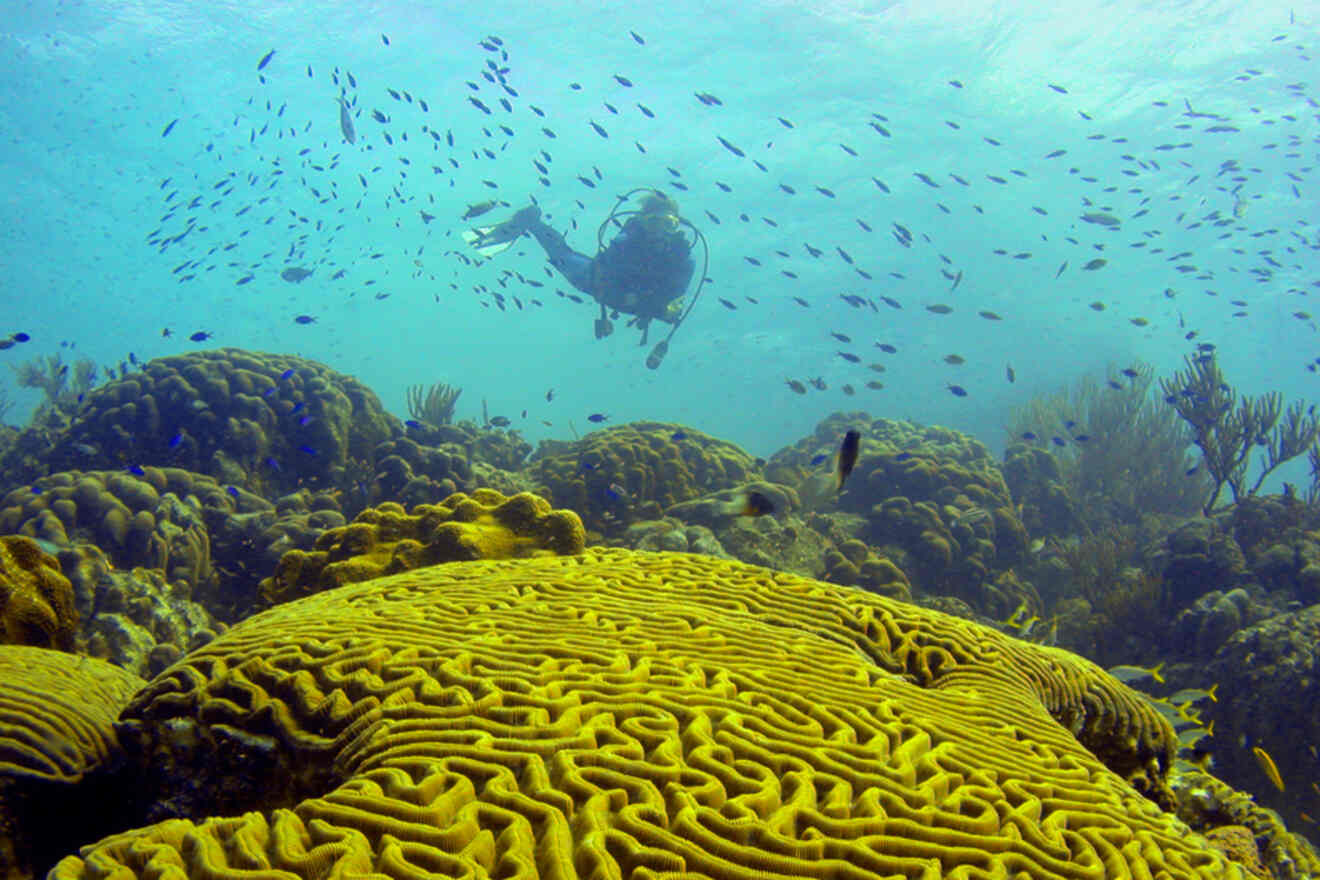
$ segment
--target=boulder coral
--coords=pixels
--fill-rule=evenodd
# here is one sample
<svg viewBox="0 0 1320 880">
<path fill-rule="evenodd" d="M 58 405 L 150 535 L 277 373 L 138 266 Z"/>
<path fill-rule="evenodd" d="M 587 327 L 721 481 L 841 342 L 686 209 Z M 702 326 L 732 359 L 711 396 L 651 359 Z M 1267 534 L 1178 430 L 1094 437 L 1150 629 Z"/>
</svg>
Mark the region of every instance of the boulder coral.
<svg viewBox="0 0 1320 880">
<path fill-rule="evenodd" d="M 489 489 L 478 489 L 470 495 L 458 492 L 436 505 L 417 505 L 409 514 L 401 505 L 389 503 L 364 511 L 350 524 L 323 532 L 312 551 L 292 550 L 282 558 L 273 576 L 261 582 L 260 590 L 267 604 L 276 604 L 320 590 L 431 565 L 455 561 L 581 554 L 586 538 L 580 519 L 572 511 L 554 510 L 546 500 L 527 492 L 508 497 Z"/>
<path fill-rule="evenodd" d="M 343 876 L 766 877 L 1220 877 L 1234 872 L 1222 853 L 1169 814 L 1165 775 L 1175 749 L 1173 731 L 1140 697 L 1086 660 L 907 604 L 730 561 L 683 554 L 594 549 L 579 555 L 453 563 L 339 588 L 275 607 L 243 622 L 156 677 L 121 714 L 117 732 L 152 806 L 129 827 L 59 861 L 50 878 L 146 877 Z"/>
<path fill-rule="evenodd" d="M 71 582 L 61 573 L 58 560 L 48 554 L 32 539 L 22 536 L 0 537 L 0 643 L 72 651 L 78 619 Z"/>
<path fill-rule="evenodd" d="M 127 466 L 171 466 L 212 475 L 219 480 L 277 495 L 306 485 L 350 491 L 364 472 L 369 479 L 372 452 L 377 444 L 402 432 L 402 424 L 384 411 L 376 395 L 362 383 L 314 361 L 292 356 L 225 348 L 156 359 L 91 391 L 49 455 L 50 469 L 112 469 Z"/>
<path fill-rule="evenodd" d="M 601 534 L 617 534 L 635 521 L 659 519 L 668 507 L 717 491 L 742 485 L 757 477 L 755 459 L 734 444 L 677 424 L 642 421 L 597 431 L 573 444 L 544 445 L 531 464 L 529 474 L 542 488 L 538 490 L 555 504 L 578 512 L 587 528 Z"/>
</svg>

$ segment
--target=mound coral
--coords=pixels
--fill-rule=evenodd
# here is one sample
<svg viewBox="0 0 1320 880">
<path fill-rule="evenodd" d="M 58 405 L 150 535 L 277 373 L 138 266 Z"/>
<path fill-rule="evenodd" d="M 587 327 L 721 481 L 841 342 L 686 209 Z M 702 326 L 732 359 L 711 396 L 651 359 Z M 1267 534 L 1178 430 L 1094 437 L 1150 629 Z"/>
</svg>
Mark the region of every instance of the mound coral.
<svg viewBox="0 0 1320 880">
<path fill-rule="evenodd" d="M 156 678 L 122 714 L 118 732 L 152 802 L 144 827 L 120 832 L 59 862 L 53 880 L 99 877 L 232 877 L 279 870 L 296 879 L 345 875 L 826 877 L 843 876 L 1216 877 L 1229 870 L 1224 857 L 1149 799 L 1166 802 L 1164 775 L 1175 745 L 1171 728 L 1143 700 L 1085 660 L 906 604 L 745 565 L 697 556 L 594 549 L 580 556 L 456 563 L 340 588 L 273 608 L 237 626 Z"/>
<path fill-rule="evenodd" d="M 0 640 L 5 644 L 72 650 L 77 621 L 72 584 L 62 574 L 57 560 L 43 551 L 35 541 L 23 536 L 0 537 Z"/>
<path fill-rule="evenodd" d="M 137 475 L 123 471 L 62 472 L 41 478 L 31 486 L 11 491 L 0 500 L 0 533 L 20 533 L 64 547 L 76 543 L 92 544 L 104 549 L 116 566 L 160 569 L 168 581 L 186 583 L 188 592 L 207 589 L 213 582 L 208 528 L 203 520 L 198 496 L 226 496 L 222 488 L 211 478 L 174 468 L 152 468 Z"/>
<path fill-rule="evenodd" d="M 992 586 L 995 579 L 1025 557 L 1028 537 L 996 462 L 980 442 L 950 429 L 867 417 L 860 413 L 834 415 L 820 423 L 813 435 L 775 454 L 765 466 L 769 477 L 796 485 L 805 505 L 824 511 L 864 515 L 868 526 L 856 536 L 869 544 L 877 556 L 887 557 L 905 573 L 917 591 L 960 596 L 984 614 L 997 617 L 1010 613 L 1022 597 L 1007 597 Z M 861 431 L 861 452 L 842 493 L 830 472 L 840 439 L 849 428 Z M 831 567 L 843 571 L 836 558 Z"/>
<path fill-rule="evenodd" d="M 586 538 L 580 519 L 571 511 L 553 510 L 547 501 L 528 492 L 507 497 L 491 489 L 477 489 L 471 496 L 458 492 L 436 505 L 419 505 L 408 514 L 401 505 L 389 503 L 362 512 L 351 524 L 324 532 L 311 552 L 291 551 L 283 557 L 274 575 L 261 583 L 261 593 L 267 603 L 275 604 L 324 589 L 445 562 L 574 554 L 582 552 Z"/>
<path fill-rule="evenodd" d="M 756 461 L 737 446 L 683 426 L 656 422 L 636 422 L 595 432 L 576 443 L 564 446 L 542 446 L 529 471 L 553 503 L 579 512 L 588 529 L 604 534 L 616 534 L 633 522 L 657 518 L 672 505 L 747 482 L 755 477 Z"/>
<path fill-rule="evenodd" d="M 172 466 L 213 475 L 217 479 L 274 495 L 309 486 L 352 490 L 361 462 L 370 463 L 374 446 L 403 430 L 397 420 L 385 413 L 374 393 L 357 381 L 315 362 L 296 357 L 225 348 L 157 359 L 90 392 L 67 432 L 50 453 L 48 463 L 54 470 L 122 467 L 128 465 Z"/>
</svg>

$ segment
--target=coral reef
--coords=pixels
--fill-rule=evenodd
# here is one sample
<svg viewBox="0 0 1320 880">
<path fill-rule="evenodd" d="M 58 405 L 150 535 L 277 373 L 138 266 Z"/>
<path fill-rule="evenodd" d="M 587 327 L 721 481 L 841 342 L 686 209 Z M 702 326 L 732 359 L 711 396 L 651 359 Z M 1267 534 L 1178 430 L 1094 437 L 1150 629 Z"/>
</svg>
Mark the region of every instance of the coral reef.
<svg viewBox="0 0 1320 880">
<path fill-rule="evenodd" d="M 1205 712 L 1206 722 L 1213 720 L 1215 727 L 1214 743 L 1227 746 L 1213 748 L 1216 775 L 1235 787 L 1254 792 L 1259 803 L 1279 811 L 1289 823 L 1301 823 L 1301 812 L 1314 808 L 1316 797 L 1306 784 L 1314 778 L 1317 760 L 1312 748 L 1320 739 L 1320 715 L 1309 709 L 1320 703 L 1320 604 L 1270 617 L 1237 631 L 1223 644 L 1201 674 L 1206 682 L 1218 682 L 1218 699 Z M 1288 790 L 1280 791 L 1271 785 L 1252 752 L 1252 747 L 1262 747 L 1271 755 Z M 1245 742 L 1246 747 L 1228 746 Z"/>
<path fill-rule="evenodd" d="M 209 535 L 197 496 L 225 496 L 223 490 L 213 479 L 176 468 L 141 468 L 141 475 L 120 471 L 62 472 L 38 479 L 32 486 L 11 491 L 0 500 L 0 533 L 18 533 L 48 541 L 60 547 L 86 543 L 103 548 L 115 565 L 124 568 L 142 567 L 162 570 L 167 580 L 187 584 L 186 594 L 215 588 L 215 578 L 211 563 Z"/>
<path fill-rule="evenodd" d="M 21 645 L 70 651 L 74 648 L 74 635 L 78 621 L 72 586 L 60 571 L 58 560 L 46 553 L 32 538 L 20 536 L 0 537 L 0 641 L 9 645 Z"/>
<path fill-rule="evenodd" d="M 3 715 L 0 726 L 0 876 L 16 880 L 42 875 L 60 856 L 115 829 L 131 796 L 126 781 L 115 776 L 122 757 L 112 722 L 145 682 L 129 673 L 94 659 L 33 647 L 0 644 L 0 680 L 3 684 Z"/>
<path fill-rule="evenodd" d="M 1020 508 L 1022 521 L 1029 534 L 1037 536 L 1063 536 L 1085 531 L 1088 527 L 1078 511 L 1078 505 L 1070 493 L 1057 460 L 1049 451 L 1040 447 L 1018 442 L 1010 444 L 1006 451 L 1002 471 L 1013 500 Z"/>
<path fill-rule="evenodd" d="M 390 503 L 361 512 L 351 524 L 324 532 L 317 540 L 313 551 L 290 551 L 281 560 L 273 576 L 260 584 L 261 594 L 268 604 L 277 604 L 324 589 L 435 564 L 457 561 L 577 554 L 583 551 L 585 535 L 580 519 L 571 511 L 553 510 L 547 501 L 528 492 L 509 497 L 489 489 L 478 489 L 470 496 L 459 492 L 435 505 L 419 505 L 408 514 L 401 505 Z"/>
<path fill-rule="evenodd" d="M 128 571 L 116 568 L 97 547 L 85 545 L 58 552 L 60 564 L 72 584 L 80 624 L 76 636 L 78 651 L 149 679 L 189 651 L 205 644 L 226 628 L 202 605 L 190 599 L 180 584 L 167 582 L 159 570 L 139 568 Z"/>
<path fill-rule="evenodd" d="M 757 477 L 754 458 L 734 445 L 681 425 L 655 422 L 636 422 L 595 432 L 573 444 L 545 444 L 537 450 L 528 474 L 537 483 L 539 493 L 579 514 L 589 531 L 600 534 L 619 535 L 631 523 L 659 518 L 670 506 L 723 489 L 737 487 Z"/>
<path fill-rule="evenodd" d="M 1320 860 L 1313 846 L 1302 836 L 1289 832 L 1276 813 L 1256 803 L 1250 794 L 1237 790 L 1209 773 L 1194 769 L 1172 774 L 1169 781 L 1175 795 L 1177 815 L 1195 829 L 1204 829 L 1207 840 L 1233 861 L 1243 866 L 1251 877 L 1290 878 L 1314 877 L 1320 870 Z"/>
<path fill-rule="evenodd" d="M 765 467 L 768 477 L 797 488 L 807 509 L 858 514 L 866 518 L 867 529 L 853 536 L 866 542 L 877 556 L 890 560 L 910 579 L 913 590 L 958 595 L 989 616 L 1005 616 L 1034 591 L 996 588 L 996 578 L 1026 557 L 1028 537 L 998 466 L 983 444 L 954 430 L 850 414 L 836 414 L 821 422 L 811 436 L 773 455 Z M 849 428 L 861 431 L 861 450 L 852 474 L 841 493 L 825 464 L 832 466 L 840 439 Z"/>
<path fill-rule="evenodd" d="M 289 876 L 542 873 L 566 876 L 824 876 L 844 869 L 864 875 L 1222 877 L 1230 868 L 1222 853 L 1158 807 L 1173 802 L 1163 778 L 1173 754 L 1172 729 L 1145 701 L 1085 660 L 906 604 L 736 563 L 696 556 L 593 549 L 582 556 L 455 563 L 321 593 L 251 618 L 184 659 L 137 694 L 116 728 L 151 806 L 116 833 L 60 861 L 51 878 L 154 876 L 166 864 L 179 877 L 280 870 Z"/>
<path fill-rule="evenodd" d="M 408 412 L 413 419 L 434 427 L 452 424 L 457 399 L 463 393 L 461 388 L 453 387 L 445 383 L 436 383 L 429 386 L 417 385 L 409 386 L 406 390 Z"/>
<path fill-rule="evenodd" d="M 1226 381 L 1212 353 L 1185 357 L 1185 369 L 1160 383 L 1166 400 L 1191 428 L 1193 441 L 1201 451 L 1205 468 L 1213 481 L 1202 510 L 1208 515 L 1214 510 L 1224 487 L 1229 486 L 1234 503 L 1256 494 L 1270 473 L 1289 460 L 1308 453 L 1320 438 L 1320 418 L 1315 413 L 1315 407 L 1298 400 L 1282 411 L 1282 395 L 1272 392 L 1256 397 L 1241 396 Z M 1264 457 L 1256 481 L 1250 481 L 1247 472 L 1253 449 L 1262 448 Z"/>
<path fill-rule="evenodd" d="M 157 359 L 87 394 L 71 425 L 48 455 L 50 469 L 110 469 L 128 466 L 170 466 L 203 473 L 266 495 L 278 495 L 303 487 L 336 488 L 348 494 L 370 479 L 372 449 L 403 429 L 397 420 L 385 413 L 374 393 L 356 380 L 307 359 L 228 348 Z"/>
<path fill-rule="evenodd" d="M 1084 524 L 1081 531 L 1137 522 L 1149 514 L 1185 515 L 1198 510 L 1209 483 L 1186 452 L 1193 438 L 1174 411 L 1150 393 L 1154 378 L 1153 367 L 1140 363 L 1119 373 L 1112 370 L 1103 383 L 1087 375 L 1067 390 L 1035 397 L 1012 414 L 1008 428 L 1010 445 L 1028 445 L 1056 457 L 1066 493 Z"/>
<path fill-rule="evenodd" d="M 71 378 L 68 364 L 63 363 L 62 354 L 56 353 L 43 358 L 36 358 L 12 367 L 18 386 L 40 390 L 44 395 L 32 419 L 34 424 L 63 427 L 68 418 L 78 407 L 84 395 L 92 389 L 97 377 L 97 367 L 94 361 L 84 358 L 75 362 Z"/>
</svg>

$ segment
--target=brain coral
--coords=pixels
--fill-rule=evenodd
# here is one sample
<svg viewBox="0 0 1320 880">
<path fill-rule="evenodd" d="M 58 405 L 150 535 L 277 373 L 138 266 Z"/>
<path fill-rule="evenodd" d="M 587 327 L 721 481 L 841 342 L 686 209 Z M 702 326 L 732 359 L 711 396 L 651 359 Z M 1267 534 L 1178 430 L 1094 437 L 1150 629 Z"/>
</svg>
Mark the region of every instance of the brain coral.
<svg viewBox="0 0 1320 880">
<path fill-rule="evenodd" d="M 544 494 L 554 503 L 578 512 L 589 530 L 609 534 L 617 533 L 633 522 L 658 518 L 672 505 L 747 482 L 755 477 L 755 460 L 737 446 L 680 425 L 655 422 L 635 422 L 598 431 L 571 445 L 543 445 L 530 469 L 530 475 L 544 487 Z"/>
<path fill-rule="evenodd" d="M 111 830 L 103 807 L 123 801 L 100 798 L 94 788 L 104 776 L 112 776 L 121 756 L 112 722 L 132 695 L 146 683 L 134 675 L 100 661 L 34 647 L 0 645 L 0 680 L 3 684 L 3 710 L 0 714 L 0 875 L 9 878 L 29 877 L 53 864 L 60 854 L 88 839 L 85 834 L 99 835 Z"/>
<path fill-rule="evenodd" d="M 21 536 L 0 537 L 0 641 L 6 644 L 73 650 L 77 616 L 72 585 L 61 573 L 58 560 L 43 551 L 34 540 Z"/>
<path fill-rule="evenodd" d="M 1087 661 L 913 606 L 752 566 L 694 555 L 602 549 L 576 556 L 454 563 L 327 591 L 251 617 L 158 676 L 121 715 L 119 735 L 156 803 L 144 827 L 119 833 L 60 861 L 51 878 L 150 877 L 240 878 L 278 870 L 293 878 L 354 876 L 661 877 L 1212 877 L 1230 873 L 1224 858 L 1138 790 L 1160 795 L 1173 732 L 1140 698 Z"/>
<path fill-rule="evenodd" d="M 65 435 L 50 453 L 49 462 L 54 470 L 122 467 L 126 465 L 167 465 L 205 473 L 273 496 L 307 485 L 351 489 L 369 477 L 374 446 L 402 430 L 396 419 L 385 413 L 377 397 L 366 386 L 319 363 L 297 357 L 225 348 L 157 359 L 90 392 Z"/>
<path fill-rule="evenodd" d="M 261 592 L 267 604 L 275 604 L 324 589 L 445 562 L 582 553 L 585 535 L 580 519 L 572 511 L 552 510 L 548 502 L 528 492 L 507 497 L 491 489 L 478 489 L 470 495 L 455 493 L 437 505 L 419 505 L 409 514 L 398 504 L 389 503 L 361 512 L 353 523 L 323 532 L 312 551 L 293 550 L 283 556 L 273 576 L 261 582 Z"/>
</svg>

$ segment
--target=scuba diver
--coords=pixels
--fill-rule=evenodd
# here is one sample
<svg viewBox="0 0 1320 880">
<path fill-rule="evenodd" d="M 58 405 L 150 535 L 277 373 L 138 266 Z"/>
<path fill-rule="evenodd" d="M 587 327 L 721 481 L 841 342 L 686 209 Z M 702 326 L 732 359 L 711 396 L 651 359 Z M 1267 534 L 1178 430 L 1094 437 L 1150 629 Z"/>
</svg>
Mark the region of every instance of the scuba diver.
<svg viewBox="0 0 1320 880">
<path fill-rule="evenodd" d="M 465 232 L 463 237 L 485 258 L 504 251 L 524 234 L 531 234 L 543 248 L 552 266 L 575 288 L 592 297 L 600 304 L 600 314 L 593 324 L 596 339 L 604 338 L 613 332 L 613 321 L 621 313 L 632 315 L 627 325 L 641 327 L 641 345 L 646 345 L 652 320 L 672 325 L 666 337 L 655 345 L 646 361 L 648 368 L 657 369 L 668 351 L 669 341 L 697 301 L 704 283 L 708 252 L 704 236 L 690 222 L 680 217 L 678 203 L 658 190 L 640 187 L 622 195 L 598 229 L 597 252 L 593 258 L 574 250 L 566 242 L 564 236 L 542 221 L 540 208 L 534 204 L 524 208 L 502 223 Z M 682 302 L 696 268 L 691 254 L 699 242 L 703 250 L 702 275 L 686 308 Z M 644 193 L 638 208 L 621 211 L 623 204 L 638 193 Z M 605 239 L 611 225 L 620 229 L 606 245 Z"/>
</svg>

